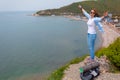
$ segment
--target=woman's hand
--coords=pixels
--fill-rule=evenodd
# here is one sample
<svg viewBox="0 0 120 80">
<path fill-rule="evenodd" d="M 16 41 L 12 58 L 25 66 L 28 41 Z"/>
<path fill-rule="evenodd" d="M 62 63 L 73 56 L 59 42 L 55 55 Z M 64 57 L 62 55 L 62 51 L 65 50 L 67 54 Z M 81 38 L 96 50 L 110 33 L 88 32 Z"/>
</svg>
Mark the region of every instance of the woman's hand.
<svg viewBox="0 0 120 80">
<path fill-rule="evenodd" d="M 82 9 L 82 6 L 80 5 L 78 5 L 78 8 Z"/>
</svg>

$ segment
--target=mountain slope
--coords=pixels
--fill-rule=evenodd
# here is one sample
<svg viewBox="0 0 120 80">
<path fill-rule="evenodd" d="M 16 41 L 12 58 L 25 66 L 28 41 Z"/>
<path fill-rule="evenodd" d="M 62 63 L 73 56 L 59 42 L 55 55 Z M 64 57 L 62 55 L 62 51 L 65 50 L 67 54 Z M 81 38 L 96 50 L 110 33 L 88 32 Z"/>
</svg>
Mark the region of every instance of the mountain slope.
<svg viewBox="0 0 120 80">
<path fill-rule="evenodd" d="M 85 10 L 89 11 L 93 8 L 97 9 L 101 15 L 104 11 L 109 11 L 111 13 L 115 15 L 120 15 L 120 7 L 119 3 L 120 5 L 120 0 L 98 0 L 96 1 L 88 1 L 78 2 L 65 6 L 58 9 L 52 9 L 44 10 L 36 12 L 37 14 L 42 15 L 53 15 L 51 14 L 57 15 L 72 14 L 77 15 L 75 14 L 80 14 L 81 13 L 79 9 L 78 8 L 79 3 L 81 5 L 82 5 Z"/>
</svg>

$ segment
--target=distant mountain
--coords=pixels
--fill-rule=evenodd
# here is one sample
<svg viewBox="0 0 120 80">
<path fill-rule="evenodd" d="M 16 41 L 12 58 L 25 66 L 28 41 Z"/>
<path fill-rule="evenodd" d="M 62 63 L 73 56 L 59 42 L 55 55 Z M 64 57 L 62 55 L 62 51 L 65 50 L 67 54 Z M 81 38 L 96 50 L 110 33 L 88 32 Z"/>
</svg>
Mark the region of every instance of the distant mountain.
<svg viewBox="0 0 120 80">
<path fill-rule="evenodd" d="M 82 5 L 85 10 L 89 12 L 92 8 L 94 8 L 101 14 L 105 11 L 109 11 L 111 13 L 115 15 L 120 15 L 120 0 L 93 0 L 95 1 L 90 0 L 88 1 L 86 1 L 73 3 L 69 5 L 62 7 L 58 9 L 51 9 L 43 10 L 36 12 L 36 14 L 41 15 L 76 15 L 81 14 L 81 12 L 78 8 L 79 3 L 81 5 Z"/>
</svg>

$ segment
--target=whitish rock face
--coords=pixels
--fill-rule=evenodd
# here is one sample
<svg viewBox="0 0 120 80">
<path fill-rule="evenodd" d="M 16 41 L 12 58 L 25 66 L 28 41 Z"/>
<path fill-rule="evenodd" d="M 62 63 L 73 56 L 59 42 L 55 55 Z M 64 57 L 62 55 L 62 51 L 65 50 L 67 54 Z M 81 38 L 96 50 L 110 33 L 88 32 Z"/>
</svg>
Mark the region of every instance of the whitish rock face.
<svg viewBox="0 0 120 80">
<path fill-rule="evenodd" d="M 89 56 L 85 58 L 83 62 L 84 62 L 84 66 L 87 65 L 92 64 L 90 63 L 98 62 L 100 64 L 100 68 L 99 66 L 100 70 L 101 73 L 109 72 L 110 68 L 110 64 L 109 66 L 110 63 L 107 58 L 106 56 L 101 56 L 100 58 L 96 57 L 95 57 L 94 61 L 90 61 L 90 57 Z"/>
</svg>

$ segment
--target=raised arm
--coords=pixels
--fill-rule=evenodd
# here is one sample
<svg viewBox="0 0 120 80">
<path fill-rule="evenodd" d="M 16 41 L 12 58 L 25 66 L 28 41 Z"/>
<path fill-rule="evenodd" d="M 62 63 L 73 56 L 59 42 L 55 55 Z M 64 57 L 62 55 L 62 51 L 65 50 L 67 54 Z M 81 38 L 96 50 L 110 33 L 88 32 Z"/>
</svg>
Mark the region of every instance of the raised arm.
<svg viewBox="0 0 120 80">
<path fill-rule="evenodd" d="M 97 26 L 99 30 L 99 31 L 104 32 L 104 30 L 101 23 L 99 22 L 102 21 L 107 15 L 108 17 L 108 11 L 104 12 L 104 13 L 102 17 L 95 17 L 94 19 L 95 23 Z"/>
<path fill-rule="evenodd" d="M 94 20 L 95 22 L 99 22 L 103 20 L 107 15 L 108 17 L 108 11 L 107 11 L 103 13 L 103 16 L 99 17 L 95 17 Z"/>
<path fill-rule="evenodd" d="M 89 20 L 90 16 L 87 12 L 86 10 L 85 12 L 85 8 L 84 10 L 80 4 L 78 7 Z"/>
</svg>

